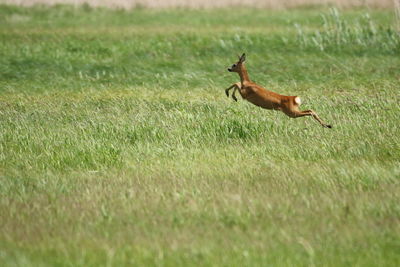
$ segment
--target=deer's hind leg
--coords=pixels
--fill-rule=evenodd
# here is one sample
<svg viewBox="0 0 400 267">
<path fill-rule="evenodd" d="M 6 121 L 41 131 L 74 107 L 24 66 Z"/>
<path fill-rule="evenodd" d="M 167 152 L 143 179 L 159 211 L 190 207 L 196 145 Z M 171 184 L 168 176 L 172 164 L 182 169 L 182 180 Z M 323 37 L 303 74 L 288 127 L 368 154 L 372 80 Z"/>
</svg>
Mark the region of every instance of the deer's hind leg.
<svg viewBox="0 0 400 267">
<path fill-rule="evenodd" d="M 312 110 L 307 110 L 303 111 L 299 110 L 298 106 L 295 106 L 290 109 L 283 110 L 285 114 L 289 116 L 289 117 L 296 118 L 306 116 L 311 116 L 323 126 L 323 127 L 328 128 L 332 128 L 332 126 L 323 122 L 317 114 L 317 113 Z"/>
<path fill-rule="evenodd" d="M 323 126 L 323 127 L 328 128 L 332 128 L 332 126 L 323 122 L 317 114 L 317 113 L 312 110 L 307 110 L 303 111 L 300 111 L 300 115 L 299 113 L 296 117 L 307 116 L 311 116 Z"/>
</svg>

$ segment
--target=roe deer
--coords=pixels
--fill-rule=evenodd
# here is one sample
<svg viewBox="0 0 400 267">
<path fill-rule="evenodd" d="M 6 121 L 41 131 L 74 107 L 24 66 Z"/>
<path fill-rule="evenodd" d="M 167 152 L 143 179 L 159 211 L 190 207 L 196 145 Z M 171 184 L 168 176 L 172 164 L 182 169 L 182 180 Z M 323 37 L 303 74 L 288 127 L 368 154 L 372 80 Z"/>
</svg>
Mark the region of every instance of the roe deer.
<svg viewBox="0 0 400 267">
<path fill-rule="evenodd" d="M 246 57 L 244 53 L 239 59 L 239 61 L 231 66 L 228 70 L 230 72 L 238 72 L 241 81 L 234 84 L 225 90 L 226 95 L 229 97 L 229 90 L 233 88 L 232 98 L 237 101 L 235 94 L 237 89 L 242 97 L 242 98 L 252 103 L 257 106 L 267 109 L 279 110 L 283 112 L 288 116 L 292 118 L 296 118 L 306 116 L 311 116 L 320 123 L 323 127 L 332 128 L 332 126 L 323 122 L 313 110 L 309 110 L 301 111 L 299 108 L 301 101 L 298 96 L 285 96 L 265 89 L 250 80 L 244 64 Z"/>
</svg>

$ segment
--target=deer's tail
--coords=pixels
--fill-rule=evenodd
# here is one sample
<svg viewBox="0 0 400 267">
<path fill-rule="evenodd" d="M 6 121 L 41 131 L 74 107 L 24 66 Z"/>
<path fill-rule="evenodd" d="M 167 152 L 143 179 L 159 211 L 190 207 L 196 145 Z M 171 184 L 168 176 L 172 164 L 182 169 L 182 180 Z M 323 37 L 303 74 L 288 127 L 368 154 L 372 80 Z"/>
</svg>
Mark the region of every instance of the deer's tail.
<svg viewBox="0 0 400 267">
<path fill-rule="evenodd" d="M 294 103 L 298 105 L 301 105 L 301 101 L 300 97 L 296 96 L 295 98 L 294 96 Z"/>
</svg>

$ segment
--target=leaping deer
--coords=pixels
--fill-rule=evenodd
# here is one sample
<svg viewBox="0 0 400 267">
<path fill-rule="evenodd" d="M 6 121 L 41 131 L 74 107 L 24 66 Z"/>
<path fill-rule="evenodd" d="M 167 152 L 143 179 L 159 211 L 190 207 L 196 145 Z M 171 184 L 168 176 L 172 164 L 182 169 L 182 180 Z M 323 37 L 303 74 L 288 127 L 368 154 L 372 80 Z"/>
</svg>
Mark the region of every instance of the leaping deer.
<svg viewBox="0 0 400 267">
<path fill-rule="evenodd" d="M 252 103 L 257 106 L 267 109 L 279 110 L 283 112 L 288 116 L 292 118 L 296 118 L 306 116 L 311 116 L 320 123 L 323 127 L 332 128 L 332 126 L 323 122 L 313 110 L 300 111 L 299 107 L 301 103 L 301 99 L 297 96 L 285 96 L 268 90 L 251 81 L 244 64 L 246 57 L 244 53 L 239 59 L 239 61 L 231 66 L 228 70 L 230 72 L 238 72 L 241 81 L 234 84 L 225 90 L 226 95 L 229 97 L 229 90 L 233 89 L 232 98 L 237 101 L 235 94 L 237 90 L 238 90 L 242 98 Z"/>
</svg>

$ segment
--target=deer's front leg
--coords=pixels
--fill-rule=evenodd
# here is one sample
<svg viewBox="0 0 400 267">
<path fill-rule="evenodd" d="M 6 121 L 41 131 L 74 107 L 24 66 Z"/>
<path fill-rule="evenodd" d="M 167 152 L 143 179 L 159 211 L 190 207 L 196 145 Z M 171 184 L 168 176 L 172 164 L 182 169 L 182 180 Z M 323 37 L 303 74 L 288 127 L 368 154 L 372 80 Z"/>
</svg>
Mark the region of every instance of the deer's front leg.
<svg viewBox="0 0 400 267">
<path fill-rule="evenodd" d="M 236 85 L 235 87 L 232 94 L 232 98 L 237 102 L 237 98 L 236 98 L 235 94 L 238 89 L 238 88 Z"/>
<path fill-rule="evenodd" d="M 235 84 L 232 85 L 226 89 L 225 88 L 225 92 L 227 96 L 228 98 L 229 96 L 229 90 L 231 90 L 234 86 L 235 88 Z"/>
<path fill-rule="evenodd" d="M 237 83 L 236 83 L 232 85 L 228 88 L 225 91 L 225 92 L 228 98 L 229 96 L 229 89 L 230 91 L 233 87 L 234 89 L 234 90 L 232 94 L 232 98 L 236 101 L 237 101 L 237 99 L 235 95 L 236 91 L 239 89 L 241 89 L 241 83 L 239 82 Z"/>
</svg>

